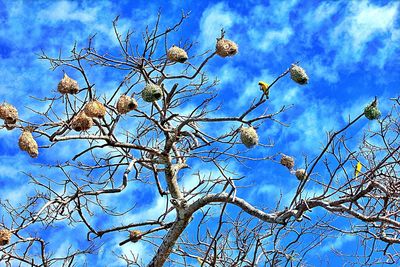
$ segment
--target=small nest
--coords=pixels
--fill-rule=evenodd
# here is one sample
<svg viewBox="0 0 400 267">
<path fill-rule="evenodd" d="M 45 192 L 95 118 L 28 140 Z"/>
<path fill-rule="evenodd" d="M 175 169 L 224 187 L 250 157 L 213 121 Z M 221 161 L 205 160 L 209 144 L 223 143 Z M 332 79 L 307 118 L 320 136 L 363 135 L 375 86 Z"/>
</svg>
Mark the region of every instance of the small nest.
<svg viewBox="0 0 400 267">
<path fill-rule="evenodd" d="M 381 113 L 377 106 L 377 100 L 376 100 L 370 104 L 366 108 L 365 106 L 364 113 L 365 117 L 369 119 L 369 120 L 373 120 L 378 119 L 381 115 Z"/>
<path fill-rule="evenodd" d="M 290 68 L 291 79 L 297 83 L 301 85 L 307 84 L 309 79 L 304 69 L 297 65 L 293 64 L 292 64 Z"/>
<path fill-rule="evenodd" d="M 296 169 L 295 175 L 297 178 L 297 179 L 301 181 L 305 179 L 307 175 L 306 170 L 304 169 L 298 169 L 297 171 Z"/>
<path fill-rule="evenodd" d="M 280 164 L 286 167 L 290 170 L 292 170 L 294 166 L 294 159 L 291 157 L 283 154 L 280 161 Z"/>
<path fill-rule="evenodd" d="M 90 117 L 85 114 L 86 113 L 81 111 L 73 118 L 70 125 L 72 129 L 73 129 L 78 132 L 83 131 L 89 130 L 93 125 L 93 121 L 91 117 Z"/>
<path fill-rule="evenodd" d="M 100 102 L 97 100 L 93 100 L 86 104 L 84 111 L 87 116 L 92 117 L 100 118 L 104 117 L 106 113 L 106 109 L 104 105 Z"/>
<path fill-rule="evenodd" d="M 20 149 L 27 152 L 32 158 L 36 158 L 38 155 L 38 145 L 37 143 L 34 139 L 31 132 L 30 131 L 25 129 L 22 133 L 20 137 L 18 142 Z"/>
<path fill-rule="evenodd" d="M 185 50 L 176 46 L 172 46 L 167 52 L 167 56 L 170 61 L 175 62 L 184 63 L 188 58 L 188 56 Z"/>
<path fill-rule="evenodd" d="M 129 238 L 131 242 L 135 243 L 137 242 L 142 238 L 141 231 L 137 230 L 132 230 L 134 231 L 130 231 L 130 233 Z"/>
<path fill-rule="evenodd" d="M 258 139 L 259 141 L 258 135 L 256 131 L 253 127 L 242 127 L 241 130 L 241 135 L 240 137 L 242 142 L 247 148 L 251 148 L 257 145 L 258 145 Z"/>
<path fill-rule="evenodd" d="M 138 106 L 137 101 L 132 97 L 125 95 L 121 95 L 117 103 L 117 110 L 119 114 L 125 114 L 137 108 Z"/>
<path fill-rule="evenodd" d="M 5 122 L 5 124 L 14 124 L 17 122 L 18 118 L 18 112 L 16 108 L 12 105 L 7 103 L 2 103 L 4 104 L 0 105 L 0 118 L 4 120 Z"/>
<path fill-rule="evenodd" d="M 142 97 L 144 101 L 149 102 L 153 102 L 158 100 L 161 99 L 162 95 L 162 91 L 161 87 L 155 84 L 149 83 L 148 82 L 142 92 Z"/>
<path fill-rule="evenodd" d="M 218 40 L 216 46 L 216 52 L 219 56 L 224 57 L 228 57 L 236 55 L 238 52 L 238 45 L 234 42 L 230 40 L 221 38 L 222 39 L 216 39 Z"/>
<path fill-rule="evenodd" d="M 75 94 L 79 92 L 79 86 L 76 80 L 74 80 L 71 78 L 65 73 L 64 72 L 64 76 L 58 85 L 58 91 L 62 94 Z"/>
<path fill-rule="evenodd" d="M 11 237 L 11 232 L 9 230 L 5 229 L 1 229 L 0 232 L 0 246 L 4 246 L 9 244 Z"/>
</svg>

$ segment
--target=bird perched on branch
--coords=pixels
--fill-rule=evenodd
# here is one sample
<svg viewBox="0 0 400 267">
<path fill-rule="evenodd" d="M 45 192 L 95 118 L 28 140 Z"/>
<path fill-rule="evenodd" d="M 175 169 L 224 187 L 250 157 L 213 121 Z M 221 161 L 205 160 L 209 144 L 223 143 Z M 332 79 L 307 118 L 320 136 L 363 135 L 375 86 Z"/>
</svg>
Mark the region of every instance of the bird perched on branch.
<svg viewBox="0 0 400 267">
<path fill-rule="evenodd" d="M 362 165 L 360 161 L 359 161 L 358 161 L 355 168 L 355 172 L 354 173 L 356 179 L 358 175 L 361 171 L 362 167 Z"/>
<path fill-rule="evenodd" d="M 269 85 L 265 82 L 261 81 L 258 83 L 260 87 L 260 90 L 262 90 L 268 100 L 269 98 Z"/>
</svg>

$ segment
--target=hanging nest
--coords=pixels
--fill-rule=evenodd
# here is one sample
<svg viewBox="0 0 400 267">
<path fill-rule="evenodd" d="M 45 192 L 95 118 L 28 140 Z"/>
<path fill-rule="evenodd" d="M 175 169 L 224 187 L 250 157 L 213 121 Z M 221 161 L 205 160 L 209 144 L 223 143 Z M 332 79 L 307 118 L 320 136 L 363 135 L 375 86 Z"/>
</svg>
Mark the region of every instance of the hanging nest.
<svg viewBox="0 0 400 267">
<path fill-rule="evenodd" d="M 34 139 L 30 130 L 24 129 L 19 139 L 18 143 L 21 150 L 28 152 L 28 153 L 32 158 L 36 158 L 38 155 L 38 145 L 36 141 Z"/>
<path fill-rule="evenodd" d="M 185 50 L 176 46 L 172 46 L 167 52 L 167 56 L 169 60 L 175 62 L 184 63 L 188 58 L 188 56 Z"/>
<path fill-rule="evenodd" d="M 295 176 L 296 176 L 299 181 L 300 179 L 300 181 L 305 179 L 307 175 L 306 170 L 304 169 L 298 169 L 297 171 L 296 169 Z"/>
<path fill-rule="evenodd" d="M 238 52 L 238 45 L 234 42 L 230 40 L 222 38 L 218 39 L 217 37 L 216 52 L 217 54 L 222 57 L 228 57 L 236 55 Z"/>
<path fill-rule="evenodd" d="M 365 117 L 369 119 L 369 120 L 373 120 L 378 119 L 381 115 L 381 113 L 377 106 L 377 100 L 374 100 L 371 104 L 366 107 L 365 106 L 364 113 Z"/>
<path fill-rule="evenodd" d="M 58 87 L 58 91 L 62 94 L 74 94 L 78 93 L 79 89 L 79 87 L 77 81 L 70 78 L 65 72 L 64 75 L 61 81 L 59 82 Z"/>
<path fill-rule="evenodd" d="M 149 102 L 153 102 L 158 100 L 161 99 L 162 95 L 162 91 L 161 87 L 155 84 L 149 83 L 148 82 L 142 92 L 142 97 L 144 101 Z"/>
<path fill-rule="evenodd" d="M 16 108 L 12 105 L 7 103 L 2 103 L 4 104 L 0 105 L 0 118 L 4 120 L 5 122 L 5 124 L 14 124 L 17 122 L 18 118 L 18 112 Z"/>
<path fill-rule="evenodd" d="M 290 72 L 291 78 L 292 80 L 301 85 L 307 84 L 309 79 L 304 69 L 297 65 L 293 64 L 292 64 L 290 68 Z"/>
<path fill-rule="evenodd" d="M 11 237 L 11 232 L 9 230 L 5 229 L 1 229 L 0 232 L 0 246 L 4 246 L 9 244 Z"/>
<path fill-rule="evenodd" d="M 137 230 L 132 230 L 134 231 L 130 231 L 130 233 L 129 237 L 130 241 L 135 243 L 139 241 L 142 238 L 141 231 Z"/>
<path fill-rule="evenodd" d="M 240 131 L 241 131 L 241 135 L 240 137 L 242 142 L 247 148 L 251 148 L 257 145 L 258 145 L 258 135 L 256 131 L 253 127 L 242 127 Z"/>
<path fill-rule="evenodd" d="M 132 97 L 125 95 L 121 95 L 117 103 L 117 110 L 119 114 L 125 114 L 137 108 L 138 106 L 137 101 Z"/>
<path fill-rule="evenodd" d="M 86 104 L 84 111 L 87 116 L 91 117 L 95 117 L 100 118 L 104 117 L 106 113 L 106 109 L 104 105 L 100 102 L 97 100 L 93 100 Z"/>
<path fill-rule="evenodd" d="M 294 159 L 292 157 L 282 154 L 281 161 L 280 159 L 280 164 L 286 167 L 290 170 L 293 169 L 294 165 Z"/>
<path fill-rule="evenodd" d="M 85 112 L 81 111 L 73 118 L 70 125 L 72 129 L 79 132 L 88 130 L 93 126 L 93 122 L 92 118 L 86 115 Z"/>
</svg>

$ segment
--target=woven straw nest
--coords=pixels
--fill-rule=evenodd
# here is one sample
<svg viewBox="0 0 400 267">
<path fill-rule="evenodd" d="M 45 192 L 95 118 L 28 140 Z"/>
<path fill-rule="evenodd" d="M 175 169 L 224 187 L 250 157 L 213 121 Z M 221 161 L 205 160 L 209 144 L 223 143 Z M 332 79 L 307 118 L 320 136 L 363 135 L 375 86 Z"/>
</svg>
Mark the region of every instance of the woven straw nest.
<svg viewBox="0 0 400 267">
<path fill-rule="evenodd" d="M 381 113 L 377 106 L 377 100 L 376 100 L 370 104 L 366 108 L 365 106 L 364 113 L 365 117 L 369 119 L 369 120 L 373 120 L 378 119 L 381 115 Z"/>
<path fill-rule="evenodd" d="M 92 118 L 86 115 L 85 112 L 81 111 L 73 118 L 70 125 L 72 129 L 79 132 L 88 130 L 93 126 L 93 122 Z"/>
<path fill-rule="evenodd" d="M 230 40 L 222 38 L 221 39 L 217 39 L 216 49 L 216 53 L 220 56 L 223 57 L 227 57 L 236 55 L 238 52 L 238 45 L 234 42 Z"/>
<path fill-rule="evenodd" d="M 295 175 L 297 178 L 297 179 L 301 181 L 302 180 L 306 178 L 307 174 L 305 169 L 298 169 L 297 171 L 296 169 Z"/>
<path fill-rule="evenodd" d="M 129 237 L 130 241 L 135 243 L 136 242 L 137 242 L 142 238 L 141 233 L 142 235 L 141 231 L 137 230 L 132 230 L 134 231 L 130 231 L 130 233 Z"/>
<path fill-rule="evenodd" d="M 241 135 L 240 137 L 242 142 L 247 148 L 251 148 L 257 145 L 259 140 L 258 135 L 256 131 L 253 127 L 242 127 L 240 131 L 241 131 Z"/>
<path fill-rule="evenodd" d="M 297 65 L 293 64 L 292 64 L 290 68 L 290 72 L 291 78 L 292 80 L 301 85 L 307 84 L 309 79 L 304 69 Z"/>
<path fill-rule="evenodd" d="M 117 110 L 119 114 L 125 114 L 137 108 L 138 106 L 137 101 L 132 97 L 125 95 L 121 95 L 117 103 Z"/>
<path fill-rule="evenodd" d="M 4 246 L 8 244 L 9 244 L 11 237 L 11 232 L 9 230 L 5 229 L 1 229 L 0 232 L 0 246 Z"/>
<path fill-rule="evenodd" d="M 78 93 L 79 89 L 79 85 L 78 85 L 77 81 L 71 78 L 65 73 L 61 81 L 59 82 L 58 87 L 58 91 L 62 94 L 74 94 Z"/>
<path fill-rule="evenodd" d="M 90 102 L 86 104 L 84 111 L 87 116 L 91 117 L 95 117 L 100 118 L 104 117 L 106 113 L 106 109 L 104 105 L 100 102 L 97 100 L 91 100 Z"/>
<path fill-rule="evenodd" d="M 36 141 L 34 139 L 31 132 L 29 130 L 25 129 L 22 133 L 20 137 L 18 142 L 20 149 L 27 152 L 32 158 L 36 158 L 38 155 L 39 154 L 38 149 L 38 145 Z"/>
<path fill-rule="evenodd" d="M 292 157 L 282 154 L 281 161 L 280 159 L 280 164 L 281 164 L 286 167 L 290 170 L 293 169 L 294 165 L 294 159 Z"/>
<path fill-rule="evenodd" d="M 153 102 L 158 100 L 161 99 L 162 95 L 162 91 L 161 87 L 155 84 L 149 83 L 148 82 L 142 92 L 142 97 L 144 101 L 149 102 Z"/>
<path fill-rule="evenodd" d="M 188 58 L 188 56 L 185 50 L 176 46 L 172 46 L 167 52 L 167 56 L 169 60 L 175 62 L 184 63 Z"/>
<path fill-rule="evenodd" d="M 0 118 L 4 120 L 5 122 L 5 124 L 14 124 L 17 122 L 18 118 L 18 112 L 16 108 L 12 105 L 7 103 L 2 103 L 4 104 L 0 105 Z"/>
</svg>

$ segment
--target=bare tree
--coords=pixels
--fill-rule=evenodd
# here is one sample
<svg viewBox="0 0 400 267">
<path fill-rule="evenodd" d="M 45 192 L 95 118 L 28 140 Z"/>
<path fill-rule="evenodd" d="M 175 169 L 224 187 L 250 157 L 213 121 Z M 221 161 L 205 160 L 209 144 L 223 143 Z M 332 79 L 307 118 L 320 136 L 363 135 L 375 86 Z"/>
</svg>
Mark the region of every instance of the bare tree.
<svg viewBox="0 0 400 267">
<path fill-rule="evenodd" d="M 41 119 L 39 123 L 16 118 L 16 112 L 9 106 L 3 105 L 4 128 L 16 131 L 21 130 L 20 147 L 34 157 L 43 149 L 50 149 L 58 143 L 78 142 L 86 147 L 69 161 L 46 166 L 57 172 L 58 176 L 27 174 L 38 191 L 27 199 L 25 204 L 17 207 L 6 201 L 1 202 L 3 210 L 1 253 L 0 260 L 10 266 L 20 265 L 45 266 L 61 263 L 66 266 L 72 266 L 79 255 L 95 252 L 95 244 L 84 250 L 70 249 L 69 254 L 59 258 L 46 250 L 47 242 L 38 237 L 32 229 L 38 225 L 48 227 L 60 221 L 75 224 L 83 224 L 87 229 L 86 238 L 94 243 L 100 238 L 118 232 L 126 232 L 126 239 L 119 244 L 125 246 L 132 242 L 143 242 L 154 247 L 154 255 L 148 266 L 162 266 L 167 262 L 174 266 L 253 266 L 260 265 L 283 266 L 306 266 L 307 255 L 327 238 L 338 236 L 358 236 L 364 249 L 351 260 L 361 264 L 396 263 L 400 260 L 396 245 L 400 242 L 398 208 L 400 129 L 399 114 L 400 98 L 393 99 L 393 110 L 376 122 L 379 129 L 366 131 L 359 149 L 354 148 L 355 139 L 346 138 L 346 131 L 366 116 L 364 110 L 342 128 L 328 134 L 325 147 L 318 153 L 304 157 L 303 169 L 296 167 L 290 156 L 283 155 L 278 163 L 285 166 L 300 180 L 296 191 L 286 206 L 283 200 L 257 207 L 236 195 L 244 188 L 243 177 L 231 170 L 231 162 L 242 164 L 251 161 L 275 160 L 280 154 L 260 158 L 251 156 L 241 143 L 252 149 L 255 145 L 268 147 L 272 144 L 258 144 L 257 130 L 268 120 L 287 126 L 279 120 L 279 115 L 291 108 L 287 106 L 271 111 L 266 108 L 269 90 L 288 74 L 301 85 L 307 82 L 307 75 L 296 63 L 285 70 L 252 102 L 234 115 L 222 112 L 224 107 L 217 98 L 217 81 L 210 81 L 204 70 L 206 65 L 217 56 L 233 56 L 237 51 L 236 44 L 226 39 L 224 30 L 217 38 L 217 48 L 198 55 L 192 53 L 193 43 L 185 42 L 173 45 L 169 40 L 170 35 L 177 31 L 189 15 L 184 13 L 177 23 L 163 30 L 160 24 L 160 14 L 152 30 L 146 27 L 142 44 L 132 44 L 132 31 L 123 34 L 118 31 L 118 18 L 112 23 L 121 52 L 116 55 L 95 50 L 93 35 L 84 49 L 74 46 L 69 56 L 52 57 L 43 52 L 39 57 L 49 62 L 53 70 L 61 68 L 72 77 L 81 76 L 86 83 L 82 86 L 66 75 L 53 96 L 37 100 L 47 107 L 43 113 L 32 109 Z M 136 202 L 124 212 L 120 212 L 117 203 L 103 201 L 103 196 L 121 194 L 133 182 L 157 188 L 158 193 L 165 201 L 165 209 L 154 218 L 105 228 L 93 225 L 93 216 L 124 217 L 135 208 Z M 123 77 L 116 89 L 103 91 L 91 81 L 90 71 L 94 67 L 116 72 Z M 198 163 L 215 168 L 219 173 L 197 173 L 197 183 L 188 188 L 182 186 L 184 170 Z M 145 266 L 136 255 L 119 255 L 129 266 Z M 192 105 L 188 113 L 181 111 L 189 101 Z M 359 161 L 362 167 L 358 174 L 353 173 Z M 36 140 L 42 143 L 38 152 Z M 376 108 L 376 99 L 369 107 Z M 339 219 L 341 227 L 334 226 Z"/>
</svg>

